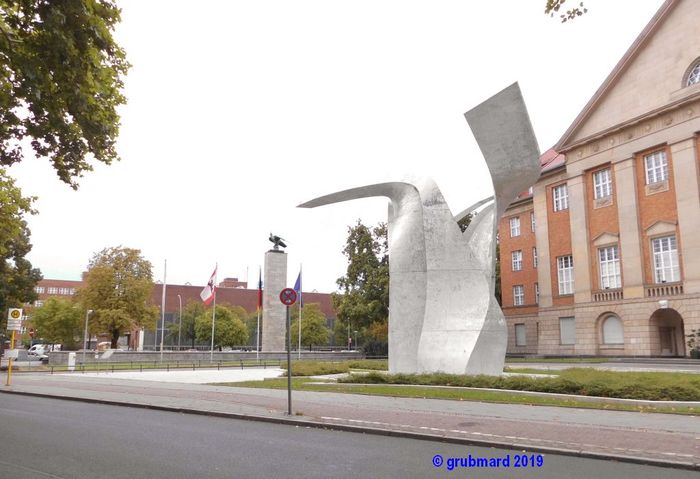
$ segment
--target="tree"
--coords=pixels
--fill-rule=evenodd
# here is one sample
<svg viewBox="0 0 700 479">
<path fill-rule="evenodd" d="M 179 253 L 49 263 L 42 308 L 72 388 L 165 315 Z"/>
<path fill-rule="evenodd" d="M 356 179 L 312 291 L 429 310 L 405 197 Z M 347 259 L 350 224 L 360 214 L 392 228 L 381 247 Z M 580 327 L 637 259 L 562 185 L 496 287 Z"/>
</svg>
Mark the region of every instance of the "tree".
<svg viewBox="0 0 700 479">
<path fill-rule="evenodd" d="M 189 340 L 191 349 L 195 348 L 196 332 L 195 327 L 196 319 L 206 311 L 205 307 L 202 302 L 195 300 L 186 303 L 182 311 L 181 330 L 180 327 L 180 322 L 168 324 L 169 332 L 169 337 L 176 340 L 180 334 L 181 341 L 187 343 Z"/>
<path fill-rule="evenodd" d="M 304 305 L 302 310 L 301 333 L 301 345 L 310 348 L 314 345 L 324 345 L 328 343 L 329 335 L 329 331 L 326 325 L 327 319 L 324 313 L 321 311 L 319 303 L 310 303 Z M 293 308 L 291 315 L 292 322 L 290 327 L 292 346 L 299 344 L 299 308 Z"/>
<path fill-rule="evenodd" d="M 119 159 L 115 147 L 119 126 L 118 106 L 127 102 L 120 92 L 129 66 L 124 52 L 114 41 L 112 35 L 115 26 L 120 20 L 120 11 L 111 0 L 0 0 L 0 136 L 0 165 L 10 166 L 33 154 L 25 152 L 30 144 L 35 155 L 49 158 L 61 181 L 77 188 L 76 179 L 92 169 L 86 157 L 108 164 Z"/>
<path fill-rule="evenodd" d="M 366 227 L 359 219 L 356 225 L 348 228 L 348 237 L 343 253 L 348 259 L 347 274 L 336 281 L 342 293 L 332 295 L 333 305 L 343 326 L 350 325 L 352 329 L 366 328 L 373 322 L 387 322 L 388 318 L 389 298 L 389 266 L 387 224 L 381 223 L 373 228 Z"/>
<path fill-rule="evenodd" d="M 31 322 L 36 331 L 36 336 L 50 343 L 62 344 L 65 349 L 74 349 L 79 342 L 83 334 L 83 325 L 82 321 L 85 311 L 72 301 L 61 298 L 50 298 L 45 301 L 41 307 L 35 309 L 31 316 Z"/>
<path fill-rule="evenodd" d="M 153 328 L 158 314 L 157 307 L 150 304 L 153 285 L 151 263 L 141 256 L 140 250 L 120 247 L 105 248 L 94 255 L 89 264 L 83 287 L 77 293 L 78 300 L 88 308 L 94 311 L 90 318 L 90 328 L 93 333 L 102 334 L 109 334 L 112 348 L 116 348 L 118 339 L 122 334 L 135 328 Z"/>
<path fill-rule="evenodd" d="M 569 20 L 572 20 L 577 17 L 582 15 L 587 12 L 587 8 L 585 7 L 583 2 L 580 2 L 578 7 L 575 7 L 568 10 L 563 14 L 560 15 L 561 22 L 563 23 Z M 552 17 L 558 12 L 566 1 L 567 0 L 546 0 L 545 13 L 550 15 Z"/>
<path fill-rule="evenodd" d="M 217 348 L 238 346 L 247 344 L 248 338 L 248 331 L 244 322 L 247 314 L 244 308 L 237 306 L 216 305 L 215 318 L 214 348 Z M 197 341 L 211 343 L 212 312 L 209 308 L 197 317 L 195 326 Z"/>
<path fill-rule="evenodd" d="M 40 270 L 32 267 L 29 261 L 24 258 L 31 251 L 30 232 L 24 217 L 27 214 L 34 214 L 32 207 L 33 198 L 23 197 L 20 190 L 11 178 L 7 176 L 4 169 L 0 168 L 0 324 L 4 325 L 6 321 L 6 311 L 8 307 L 18 307 L 25 303 L 34 301 L 37 297 L 34 288 L 42 278 Z"/>
</svg>

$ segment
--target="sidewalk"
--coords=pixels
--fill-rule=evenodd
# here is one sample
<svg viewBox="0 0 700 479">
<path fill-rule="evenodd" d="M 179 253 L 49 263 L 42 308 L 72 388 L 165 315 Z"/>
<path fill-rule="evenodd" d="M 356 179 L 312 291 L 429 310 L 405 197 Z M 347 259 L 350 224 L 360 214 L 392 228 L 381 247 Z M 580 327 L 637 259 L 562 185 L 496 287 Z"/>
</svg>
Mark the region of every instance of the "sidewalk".
<svg viewBox="0 0 700 479">
<path fill-rule="evenodd" d="M 580 409 L 407 398 L 396 398 L 347 394 L 294 391 L 293 396 L 293 416 L 287 416 L 287 391 L 216 386 L 194 383 L 245 380 L 240 374 L 270 374 L 271 370 L 248 370 L 145 372 L 52 375 L 27 373 L 13 375 L 11 387 L 0 385 L 0 392 L 27 394 L 222 416 L 373 433 L 425 438 L 460 443 L 604 458 L 700 470 L 700 418 L 692 416 Z"/>
</svg>

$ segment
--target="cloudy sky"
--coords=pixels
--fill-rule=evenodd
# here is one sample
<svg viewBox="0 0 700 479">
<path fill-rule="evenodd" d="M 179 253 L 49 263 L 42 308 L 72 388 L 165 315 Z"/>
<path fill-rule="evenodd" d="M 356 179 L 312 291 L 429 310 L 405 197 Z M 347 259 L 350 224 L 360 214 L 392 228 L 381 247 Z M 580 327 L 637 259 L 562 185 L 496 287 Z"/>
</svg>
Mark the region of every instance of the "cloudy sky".
<svg viewBox="0 0 700 479">
<path fill-rule="evenodd" d="M 28 257 L 46 278 L 79 279 L 92 254 L 108 246 L 122 245 L 140 249 L 154 265 L 155 278 L 162 280 L 166 258 L 168 283 L 205 284 L 218 261 L 220 277 L 249 277 L 254 288 L 271 231 L 287 239 L 290 286 L 303 263 L 305 290 L 335 291 L 335 280 L 345 272 L 346 261 L 342 254 L 348 226 L 360 219 L 370 225 L 386 219 L 386 199 L 366 199 L 310 210 L 295 208 L 298 203 L 342 189 L 424 175 L 434 177 L 454 213 L 492 193 L 486 167 L 462 114 L 515 81 L 519 81 L 542 152 L 554 145 L 662 3 L 658 0 L 585 0 L 590 13 L 565 25 L 542 14 L 546 0 L 456 1 L 398 0 L 307 0 L 231 1 L 121 0 L 122 21 L 115 34 L 133 66 L 126 80 L 127 105 L 121 109 L 122 125 L 118 146 L 122 161 L 109 167 L 98 165 L 82 179 L 77 193 L 58 181 L 47 160 L 27 161 L 10 169 L 26 195 L 36 195 L 39 214 L 29 219 L 34 249 Z"/>
</svg>

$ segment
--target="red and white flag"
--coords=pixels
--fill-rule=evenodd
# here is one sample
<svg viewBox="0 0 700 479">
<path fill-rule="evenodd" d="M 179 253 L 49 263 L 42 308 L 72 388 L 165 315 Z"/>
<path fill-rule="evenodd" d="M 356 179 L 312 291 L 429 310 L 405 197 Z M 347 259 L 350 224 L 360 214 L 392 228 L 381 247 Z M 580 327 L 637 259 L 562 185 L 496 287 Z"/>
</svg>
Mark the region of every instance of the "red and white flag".
<svg viewBox="0 0 700 479">
<path fill-rule="evenodd" d="M 208 305 L 214 300 L 216 292 L 216 279 L 217 269 L 216 267 L 210 278 L 207 284 L 200 294 L 200 296 L 205 305 Z"/>
</svg>

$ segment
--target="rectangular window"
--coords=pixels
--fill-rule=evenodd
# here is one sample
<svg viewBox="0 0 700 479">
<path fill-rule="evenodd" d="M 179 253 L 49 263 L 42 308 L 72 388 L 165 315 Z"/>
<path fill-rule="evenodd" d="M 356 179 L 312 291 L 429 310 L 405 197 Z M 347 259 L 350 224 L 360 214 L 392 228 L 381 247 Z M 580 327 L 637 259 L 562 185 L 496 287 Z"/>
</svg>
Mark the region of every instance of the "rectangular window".
<svg viewBox="0 0 700 479">
<path fill-rule="evenodd" d="M 601 289 L 614 288 L 621 288 L 621 280 L 619 254 L 618 246 L 610 246 L 598 249 L 599 255 L 600 285 Z"/>
<path fill-rule="evenodd" d="M 47 289 L 47 293 L 50 294 L 58 294 L 58 288 L 54 287 L 50 287 Z"/>
<path fill-rule="evenodd" d="M 36 288 L 35 286 L 35 292 L 38 294 L 43 294 L 45 290 L 44 287 L 37 286 Z"/>
<path fill-rule="evenodd" d="M 531 230 L 534 234 L 535 230 L 535 215 L 533 211 L 531 214 L 530 212 L 531 226 Z"/>
<path fill-rule="evenodd" d="M 539 299 L 540 295 L 539 284 L 537 283 L 534 284 L 535 294 L 535 303 L 538 304 L 539 304 Z"/>
<path fill-rule="evenodd" d="M 43 301 L 39 300 L 36 300 L 34 304 L 35 307 L 39 307 L 43 306 Z"/>
<path fill-rule="evenodd" d="M 553 194 L 554 212 L 563 210 L 568 209 L 568 194 L 567 185 L 563 184 L 553 188 Z"/>
<path fill-rule="evenodd" d="M 513 294 L 514 306 L 520 306 L 524 305 L 524 289 L 523 285 L 517 285 L 513 286 Z"/>
<path fill-rule="evenodd" d="M 523 251 L 519 250 L 517 251 L 513 251 L 512 254 L 512 271 L 521 271 L 522 269 L 522 252 Z"/>
<path fill-rule="evenodd" d="M 575 345 L 575 317 L 559 317 L 560 327 L 560 344 L 565 345 Z"/>
<path fill-rule="evenodd" d="M 680 273 L 676 240 L 675 234 L 672 236 L 657 238 L 652 240 L 653 258 L 654 263 L 655 279 L 655 283 L 675 282 L 680 281 Z"/>
<path fill-rule="evenodd" d="M 538 267 L 538 262 L 537 251 L 536 247 L 534 247 L 532 248 L 533 260 L 533 267 L 536 268 Z"/>
<path fill-rule="evenodd" d="M 515 324 L 515 346 L 526 346 L 526 326 L 524 323 Z"/>
<path fill-rule="evenodd" d="M 646 175 L 646 185 L 664 181 L 668 178 L 668 165 L 665 151 L 661 150 L 644 156 Z"/>
<path fill-rule="evenodd" d="M 599 199 L 608 197 L 612 195 L 612 184 L 611 180 L 610 169 L 608 168 L 593 173 L 594 190 L 594 198 Z"/>
<path fill-rule="evenodd" d="M 520 221 L 519 217 L 514 217 L 510 219 L 510 236 L 512 237 L 516 237 L 520 235 Z"/>
<path fill-rule="evenodd" d="M 557 259 L 558 278 L 559 292 L 560 295 L 573 294 L 574 290 L 574 283 L 573 260 L 572 255 L 559 257 Z"/>
</svg>

